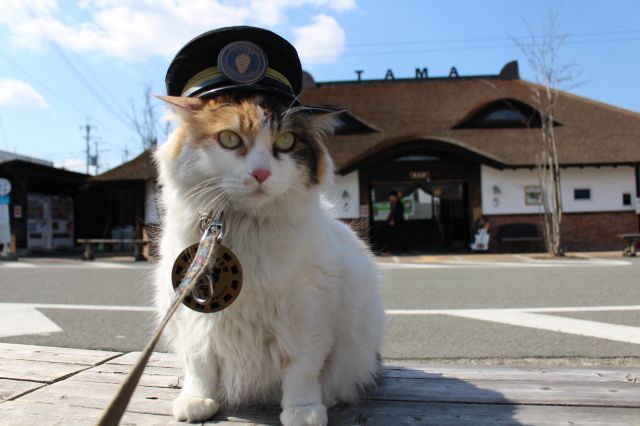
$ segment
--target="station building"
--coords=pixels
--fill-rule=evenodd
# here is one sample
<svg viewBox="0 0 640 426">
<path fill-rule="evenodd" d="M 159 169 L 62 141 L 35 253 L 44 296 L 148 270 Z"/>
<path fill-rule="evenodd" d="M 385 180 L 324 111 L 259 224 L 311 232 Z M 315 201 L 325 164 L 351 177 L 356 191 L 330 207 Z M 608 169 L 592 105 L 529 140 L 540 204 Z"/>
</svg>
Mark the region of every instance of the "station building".
<svg viewBox="0 0 640 426">
<path fill-rule="evenodd" d="M 410 251 L 468 252 L 478 218 L 486 217 L 491 225 L 490 251 L 543 250 L 543 239 L 523 244 L 501 241 L 498 234 L 504 225 L 527 224 L 542 232 L 540 193 L 535 160 L 540 144 L 540 114 L 532 100 L 533 83 L 520 79 L 516 62 L 510 62 L 496 75 L 462 76 L 453 68 L 448 77 L 429 78 L 424 69 L 417 70 L 415 79 L 393 79 L 390 71 L 385 79 L 317 83 L 306 73 L 302 104 L 324 105 L 344 108 L 349 112 L 342 115 L 344 125 L 339 134 L 327 142 L 336 166 L 336 189 L 327 197 L 336 206 L 336 215 L 353 226 L 378 250 L 385 250 L 384 236 L 390 190 L 401 192 L 404 199 L 408 245 Z M 624 245 L 617 234 L 638 232 L 639 222 L 636 205 L 639 194 L 640 136 L 640 114 L 560 91 L 558 98 L 555 125 L 561 170 L 564 246 L 569 251 L 622 250 Z M 87 181 L 103 200 L 111 200 L 108 208 L 102 208 L 102 221 L 121 226 L 133 225 L 137 237 L 151 235 L 159 220 L 155 198 L 155 173 L 149 153 L 145 152 L 134 159 Z"/>
<path fill-rule="evenodd" d="M 403 194 L 409 249 L 432 251 L 466 251 L 474 236 L 474 224 L 482 215 L 490 221 L 492 237 L 498 236 L 503 225 L 519 223 L 532 224 L 542 232 L 541 201 L 535 160 L 541 143 L 541 112 L 536 109 L 531 90 L 538 86 L 520 78 L 517 62 L 510 62 L 496 75 L 462 76 L 453 67 L 448 77 L 429 78 L 425 70 L 417 69 L 415 79 L 394 79 L 390 70 L 385 79 L 316 83 L 308 74 L 301 100 L 306 104 L 337 106 L 348 110 L 362 125 L 331 139 L 328 146 L 337 168 L 337 189 L 331 196 L 342 219 L 352 222 L 379 249 L 388 210 L 388 194 L 392 189 Z M 567 93 L 559 91 L 554 125 L 561 171 L 564 246 L 568 250 L 618 250 L 624 246 L 617 234 L 638 232 L 636 201 L 639 195 L 640 133 L 640 114 Z M 524 246 L 491 239 L 490 248 L 495 251 L 543 249 L 543 241 Z"/>
</svg>

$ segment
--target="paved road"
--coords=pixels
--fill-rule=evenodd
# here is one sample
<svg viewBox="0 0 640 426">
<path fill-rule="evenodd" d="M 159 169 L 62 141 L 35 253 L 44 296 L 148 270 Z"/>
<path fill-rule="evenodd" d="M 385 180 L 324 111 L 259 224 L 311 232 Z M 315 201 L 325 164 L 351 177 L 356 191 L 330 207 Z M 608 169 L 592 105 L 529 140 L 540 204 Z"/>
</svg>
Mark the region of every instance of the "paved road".
<svg viewBox="0 0 640 426">
<path fill-rule="evenodd" d="M 640 362 L 640 292 L 638 288 L 640 273 L 640 260 L 492 262 L 476 262 L 472 259 L 425 264 L 386 263 L 382 265 L 383 282 L 382 293 L 388 314 L 386 340 L 383 356 L 389 359 L 475 359 L 485 363 L 487 359 L 538 358 L 615 358 L 624 362 Z M 6 342 L 128 351 L 141 349 L 152 328 L 152 315 L 146 281 L 149 272 L 148 265 L 104 262 L 84 263 L 67 261 L 60 263 L 23 261 L 14 264 L 0 263 L 0 342 Z M 39 334 L 22 334 L 38 329 Z"/>
</svg>

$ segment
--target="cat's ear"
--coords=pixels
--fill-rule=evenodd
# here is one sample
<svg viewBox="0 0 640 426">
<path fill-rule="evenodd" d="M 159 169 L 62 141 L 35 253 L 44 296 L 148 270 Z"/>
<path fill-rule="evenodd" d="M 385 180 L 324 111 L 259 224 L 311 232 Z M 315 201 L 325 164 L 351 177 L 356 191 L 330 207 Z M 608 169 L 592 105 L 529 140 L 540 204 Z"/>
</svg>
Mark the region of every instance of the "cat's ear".
<svg viewBox="0 0 640 426">
<path fill-rule="evenodd" d="M 304 105 L 292 108 L 291 112 L 295 114 L 301 114 L 305 116 L 305 120 L 307 124 L 324 134 L 329 135 L 333 134 L 343 126 L 343 120 L 342 116 L 346 113 L 346 109 L 341 109 L 330 107 Z"/>
<path fill-rule="evenodd" d="M 202 100 L 198 98 L 187 97 L 169 96 L 153 95 L 167 104 L 180 118 L 187 120 L 193 117 L 194 113 L 203 109 L 206 103 Z"/>
</svg>

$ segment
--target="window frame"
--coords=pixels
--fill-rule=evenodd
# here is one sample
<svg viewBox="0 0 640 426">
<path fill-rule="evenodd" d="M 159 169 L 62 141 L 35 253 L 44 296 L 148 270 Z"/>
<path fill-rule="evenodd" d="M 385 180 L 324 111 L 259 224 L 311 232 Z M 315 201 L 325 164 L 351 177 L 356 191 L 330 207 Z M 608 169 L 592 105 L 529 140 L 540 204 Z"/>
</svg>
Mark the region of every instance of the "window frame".
<svg viewBox="0 0 640 426">
<path fill-rule="evenodd" d="M 583 187 L 579 188 L 574 188 L 573 191 L 573 200 L 576 201 L 582 202 L 583 201 L 592 201 L 593 199 L 592 189 L 590 188 L 586 188 Z M 577 197 L 577 193 L 578 191 L 588 191 L 588 198 Z"/>
</svg>

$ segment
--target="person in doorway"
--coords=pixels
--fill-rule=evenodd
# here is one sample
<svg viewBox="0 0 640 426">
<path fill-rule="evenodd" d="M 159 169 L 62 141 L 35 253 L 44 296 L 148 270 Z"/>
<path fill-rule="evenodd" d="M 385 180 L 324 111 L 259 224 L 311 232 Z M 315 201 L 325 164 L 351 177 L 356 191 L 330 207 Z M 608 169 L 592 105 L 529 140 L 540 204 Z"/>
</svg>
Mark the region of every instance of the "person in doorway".
<svg viewBox="0 0 640 426">
<path fill-rule="evenodd" d="M 488 251 L 489 242 L 490 236 L 490 223 L 489 219 L 485 216 L 481 216 L 475 223 L 475 235 L 474 242 L 469 246 L 473 252 Z"/>
<path fill-rule="evenodd" d="M 403 203 L 397 191 L 391 191 L 389 195 L 390 210 L 387 221 L 389 232 L 389 249 L 392 251 L 399 249 L 405 254 L 408 250 L 405 233 L 405 225 L 404 208 Z"/>
</svg>

